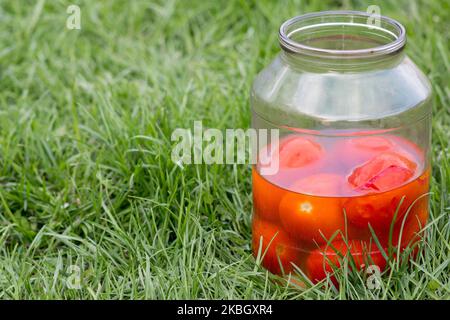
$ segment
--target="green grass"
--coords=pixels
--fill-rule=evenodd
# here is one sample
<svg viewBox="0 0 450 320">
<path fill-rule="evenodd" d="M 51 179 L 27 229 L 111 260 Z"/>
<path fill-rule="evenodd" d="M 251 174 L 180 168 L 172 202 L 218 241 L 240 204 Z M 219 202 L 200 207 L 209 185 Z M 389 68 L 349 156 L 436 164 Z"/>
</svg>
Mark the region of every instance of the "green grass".
<svg viewBox="0 0 450 320">
<path fill-rule="evenodd" d="M 449 155 L 450 125 L 449 102 L 449 4 L 445 1 L 232 1 L 10 1 L 0 3 L 0 214 L 0 298 L 17 299 L 85 298 L 90 299 L 129 298 L 346 299 L 450 299 L 450 232 L 449 211 L 450 170 Z M 339 291 L 317 285 L 301 289 L 272 281 L 273 277 L 256 264 L 250 250 L 251 190 L 249 165 L 192 165 L 181 169 L 170 160 L 172 130 L 178 127 L 192 128 L 194 120 L 202 120 L 204 126 L 223 128 L 248 128 L 250 120 L 248 92 L 253 78 L 278 52 L 277 29 L 285 19 L 304 12 L 332 9 L 366 9 L 369 4 L 380 4 L 382 14 L 401 20 L 408 30 L 408 53 L 433 82 L 433 165 L 431 218 L 426 241 L 417 260 L 409 265 L 395 265 L 384 276 L 382 290 L 367 290 L 364 278 L 357 275 L 343 276 Z M 66 30 L 67 5 L 80 4 L 82 30 Z M 71 289 L 66 286 L 71 264 L 81 267 L 81 290 Z"/>
</svg>

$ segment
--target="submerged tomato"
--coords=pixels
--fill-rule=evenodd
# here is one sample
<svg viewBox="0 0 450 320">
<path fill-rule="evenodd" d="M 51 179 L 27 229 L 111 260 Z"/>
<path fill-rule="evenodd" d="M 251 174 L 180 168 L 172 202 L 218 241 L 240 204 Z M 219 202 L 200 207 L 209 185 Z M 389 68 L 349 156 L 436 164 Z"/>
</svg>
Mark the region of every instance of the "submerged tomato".
<svg viewBox="0 0 450 320">
<path fill-rule="evenodd" d="M 381 237 L 385 234 L 389 232 L 392 223 L 399 223 L 408 210 L 414 211 L 423 202 L 427 200 L 421 197 L 428 192 L 428 178 L 424 178 L 426 173 L 409 183 L 400 187 L 384 192 L 348 198 L 344 203 L 344 208 L 346 212 L 348 220 L 350 223 L 360 227 L 367 228 L 369 223 L 375 229 L 377 236 Z"/>
<path fill-rule="evenodd" d="M 348 181 L 353 187 L 365 190 L 383 191 L 397 187 L 404 183 L 414 175 L 417 165 L 405 155 L 395 152 L 390 151 L 379 154 L 361 166 L 354 169 L 348 179 Z M 377 185 L 378 185 L 384 190 L 379 190 Z"/>
<path fill-rule="evenodd" d="M 339 194 L 340 188 L 344 181 L 343 177 L 336 174 L 326 173 L 319 173 L 301 179 L 295 182 L 289 189 L 293 191 L 305 194 L 309 194 L 317 196 L 336 196 Z"/>
<path fill-rule="evenodd" d="M 318 174 L 300 180 L 293 185 L 291 189 L 296 191 L 315 194 L 314 196 L 291 192 L 288 192 L 281 200 L 279 209 L 281 221 L 285 229 L 292 237 L 306 241 L 312 242 L 323 243 L 327 241 L 323 238 L 329 239 L 338 231 L 344 232 L 344 218 L 340 199 L 335 197 L 325 197 L 315 196 L 318 194 L 328 195 L 337 193 L 342 180 L 341 176 L 330 174 Z"/>
<path fill-rule="evenodd" d="M 394 145 L 391 140 L 388 139 L 384 137 L 376 136 L 370 136 L 372 137 L 367 137 L 355 138 L 348 140 L 349 145 L 357 149 L 365 151 L 387 151 L 391 149 Z"/>
<path fill-rule="evenodd" d="M 275 274 L 290 273 L 293 269 L 292 263 L 296 264 L 298 260 L 298 251 L 295 246 L 297 246 L 282 229 L 274 224 L 254 217 L 253 221 L 252 238 L 252 243 L 253 253 L 255 257 L 258 255 L 258 251 L 261 250 L 261 256 L 263 256 L 262 265 L 271 272 Z"/>
<path fill-rule="evenodd" d="M 255 214 L 267 220 L 276 221 L 279 219 L 279 204 L 282 198 L 286 191 L 276 186 L 269 182 L 265 179 L 253 168 L 252 173 L 253 195 L 253 199 L 255 210 Z"/>
<path fill-rule="evenodd" d="M 413 200 L 411 196 L 401 192 L 403 191 L 408 191 L 403 188 L 400 190 L 393 190 L 389 192 L 355 197 L 348 198 L 348 200 L 344 202 L 344 208 L 349 222 L 363 228 L 367 228 L 369 224 L 377 231 L 382 230 L 383 232 L 388 231 L 390 226 L 394 219 L 395 214 L 397 211 L 396 221 L 402 217 Z"/>
<path fill-rule="evenodd" d="M 369 265 L 377 265 L 382 270 L 384 270 L 386 266 L 386 261 L 378 247 L 374 244 L 369 245 L 369 244 L 362 241 L 355 241 L 348 242 L 348 246 L 344 241 L 336 241 L 329 245 L 325 245 L 313 251 L 308 258 L 306 263 L 309 276 L 312 281 L 318 282 L 326 278 L 328 273 L 333 273 L 333 268 L 339 268 L 343 257 L 353 258 L 357 271 Z M 337 279 L 331 276 L 331 280 L 337 285 Z"/>
<path fill-rule="evenodd" d="M 280 146 L 279 156 L 280 160 L 280 167 L 295 168 L 301 167 L 312 163 L 320 159 L 323 155 L 323 150 L 321 145 L 309 139 L 299 136 L 289 137 L 289 138 L 281 143 Z"/>
<path fill-rule="evenodd" d="M 262 149 L 259 159 L 259 164 L 263 167 L 271 165 L 271 166 L 275 165 L 274 160 L 278 160 L 278 166 L 285 169 L 302 167 L 314 163 L 323 157 L 324 151 L 320 144 L 310 139 L 300 136 L 291 135 L 281 139 L 277 150 L 272 150 L 273 145 L 270 145 L 266 148 Z M 267 156 L 271 158 L 265 161 Z"/>
<path fill-rule="evenodd" d="M 403 249 L 409 246 L 412 246 L 424 236 L 423 229 L 427 223 L 428 217 L 428 202 L 425 197 L 418 205 L 416 203 L 406 218 L 403 225 L 403 221 L 399 221 L 394 230 L 392 241 L 393 246 L 400 244 L 401 248 Z"/>
<path fill-rule="evenodd" d="M 369 194 L 349 198 L 344 204 L 348 220 L 352 223 L 358 226 L 365 227 L 370 223 L 373 228 L 384 232 L 389 229 L 390 225 L 401 218 L 413 202 L 418 196 L 426 191 L 424 186 L 418 186 L 414 183 L 403 185 L 413 177 L 417 165 L 406 157 L 400 154 L 393 152 L 386 152 L 375 157 L 365 164 L 354 170 L 352 174 L 348 179 L 349 183 L 356 187 L 358 192 Z M 396 220 L 393 219 L 396 214 Z"/>
<path fill-rule="evenodd" d="M 367 181 L 367 183 L 361 188 L 367 190 L 376 190 L 381 192 L 386 191 L 395 187 L 409 180 L 413 175 L 413 171 L 402 167 L 394 166 L 394 165 L 387 168 L 371 179 Z"/>
<path fill-rule="evenodd" d="M 334 147 L 333 152 L 337 161 L 344 164 L 345 167 L 351 167 L 367 161 L 379 154 L 393 149 L 395 145 L 389 138 L 382 136 L 369 136 L 365 137 L 357 137 L 338 140 L 334 143 Z"/>
<path fill-rule="evenodd" d="M 399 148 L 409 152 L 415 155 L 417 162 L 422 163 L 425 161 L 424 157 L 425 156 L 424 151 L 424 150 L 411 140 L 398 136 L 389 135 L 389 139 L 392 141 L 396 144 L 396 148 Z"/>
</svg>

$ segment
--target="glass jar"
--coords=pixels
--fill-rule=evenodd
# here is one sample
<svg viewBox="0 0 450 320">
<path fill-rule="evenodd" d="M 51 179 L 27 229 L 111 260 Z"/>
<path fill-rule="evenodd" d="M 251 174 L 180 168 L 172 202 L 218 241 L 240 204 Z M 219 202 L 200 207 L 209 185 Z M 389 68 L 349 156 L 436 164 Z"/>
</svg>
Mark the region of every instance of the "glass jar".
<svg viewBox="0 0 450 320">
<path fill-rule="evenodd" d="M 276 274 L 288 274 L 297 267 L 314 282 L 322 280 L 342 263 L 341 259 L 351 254 L 354 268 L 359 269 L 373 264 L 384 270 L 388 259 L 398 257 L 398 252 L 414 252 L 428 218 L 428 197 L 430 170 L 431 116 L 431 86 L 424 75 L 403 51 L 406 41 L 405 29 L 399 22 L 383 16 L 377 21 L 369 21 L 369 14 L 353 11 L 329 11 L 298 16 L 283 23 L 279 32 L 279 39 L 282 50 L 269 66 L 257 75 L 251 91 L 252 125 L 254 129 L 274 129 L 279 131 L 279 139 L 258 140 L 258 163 L 252 167 L 254 212 L 252 229 L 254 255 L 260 258 L 264 267 Z"/>
</svg>

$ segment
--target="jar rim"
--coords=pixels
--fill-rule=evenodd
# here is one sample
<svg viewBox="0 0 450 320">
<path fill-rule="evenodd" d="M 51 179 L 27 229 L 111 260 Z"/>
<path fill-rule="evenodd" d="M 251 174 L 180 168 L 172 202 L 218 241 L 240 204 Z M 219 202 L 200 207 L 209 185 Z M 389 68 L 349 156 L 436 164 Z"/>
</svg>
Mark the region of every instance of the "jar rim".
<svg viewBox="0 0 450 320">
<path fill-rule="evenodd" d="M 368 19 L 373 16 L 367 12 L 346 10 L 338 10 L 336 11 L 322 11 L 309 13 L 291 18 L 286 21 L 280 26 L 279 33 L 279 40 L 281 48 L 289 52 L 311 55 L 338 58 L 347 58 L 370 57 L 384 55 L 396 52 L 402 49 L 406 43 L 406 32 L 404 26 L 394 19 L 380 15 L 376 17 L 383 23 L 393 28 L 395 33 L 387 29 L 380 26 L 371 25 L 367 23 L 354 23 L 353 18 L 363 18 Z M 360 49 L 330 49 L 317 47 L 309 45 L 296 41 L 291 38 L 292 34 L 320 25 L 354 26 L 365 27 L 369 29 L 387 33 L 394 37 L 394 40 L 382 45 Z M 296 24 L 312 19 L 319 18 L 329 18 L 334 16 L 339 17 L 344 17 L 348 16 L 349 21 L 345 22 L 340 21 L 336 22 L 320 22 L 307 25 L 289 32 L 288 29 Z"/>
</svg>

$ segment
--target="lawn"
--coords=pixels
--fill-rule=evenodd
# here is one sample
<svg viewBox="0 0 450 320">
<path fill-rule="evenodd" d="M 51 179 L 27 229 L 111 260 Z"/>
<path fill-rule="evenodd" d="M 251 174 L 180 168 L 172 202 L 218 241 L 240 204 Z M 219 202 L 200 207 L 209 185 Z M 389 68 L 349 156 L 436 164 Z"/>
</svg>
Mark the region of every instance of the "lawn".
<svg viewBox="0 0 450 320">
<path fill-rule="evenodd" d="M 450 10 L 448 1 L 237 1 L 5 1 L 0 4 L 0 215 L 0 299 L 78 299 L 198 299 L 450 299 L 450 174 L 449 151 L 450 129 L 449 50 Z M 382 275 L 383 285 L 379 290 L 369 290 L 361 275 L 344 276 L 339 289 L 317 285 L 301 289 L 279 281 L 255 264 L 250 250 L 252 201 L 250 165 L 192 165 L 181 168 L 171 161 L 171 133 L 176 128 L 192 128 L 194 120 L 202 120 L 205 127 L 224 128 L 248 128 L 250 124 L 249 89 L 257 72 L 270 62 L 279 50 L 277 38 L 278 27 L 287 18 L 306 12 L 335 9 L 355 9 L 365 11 L 369 4 L 380 4 L 382 14 L 398 19 L 407 29 L 408 39 L 407 52 L 433 83 L 433 172 L 431 192 L 431 221 L 419 257 L 408 265 L 393 263 L 391 270 Z M 67 6 L 77 3 L 81 10 L 81 30 L 66 29 Z"/>
</svg>

